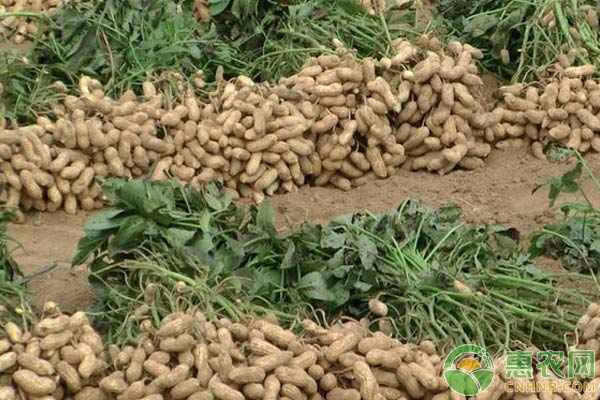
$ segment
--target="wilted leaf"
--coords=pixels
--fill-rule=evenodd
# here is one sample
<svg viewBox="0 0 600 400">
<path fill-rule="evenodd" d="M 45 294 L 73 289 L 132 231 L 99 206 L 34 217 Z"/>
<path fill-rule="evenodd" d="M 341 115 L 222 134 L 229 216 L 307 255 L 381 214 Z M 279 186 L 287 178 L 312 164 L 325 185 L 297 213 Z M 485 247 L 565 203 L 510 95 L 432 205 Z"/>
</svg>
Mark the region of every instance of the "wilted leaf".
<svg viewBox="0 0 600 400">
<path fill-rule="evenodd" d="M 287 249 L 285 253 L 282 261 L 280 267 L 283 270 L 289 269 L 294 267 L 295 266 L 294 259 L 296 249 L 295 248 L 294 242 L 290 240 L 288 243 Z"/>
<path fill-rule="evenodd" d="M 166 230 L 166 235 L 164 235 L 165 238 L 170 245 L 176 248 L 181 247 L 185 245 L 194 237 L 195 233 L 193 230 L 188 230 L 176 228 L 170 228 Z"/>
<path fill-rule="evenodd" d="M 367 237 L 363 235 L 364 236 L 359 236 L 353 240 L 355 244 L 359 250 L 359 256 L 363 267 L 367 269 L 373 268 L 375 261 L 377 257 L 378 253 L 377 247 L 373 241 Z"/>
<path fill-rule="evenodd" d="M 346 239 L 346 235 L 342 233 L 338 233 L 334 231 L 329 229 L 325 229 L 322 233 L 320 242 L 322 247 L 334 249 L 338 249 L 342 248 L 345 244 Z"/>
</svg>

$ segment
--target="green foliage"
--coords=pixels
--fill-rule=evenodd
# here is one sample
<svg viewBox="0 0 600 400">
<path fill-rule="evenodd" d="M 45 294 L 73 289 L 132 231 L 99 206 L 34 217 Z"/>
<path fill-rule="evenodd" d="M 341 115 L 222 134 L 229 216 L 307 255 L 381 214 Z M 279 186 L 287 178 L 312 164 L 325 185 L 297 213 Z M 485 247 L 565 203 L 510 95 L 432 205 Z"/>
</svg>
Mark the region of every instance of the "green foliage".
<svg viewBox="0 0 600 400">
<path fill-rule="evenodd" d="M 134 303 L 145 301 L 143 291 L 150 283 L 162 286 L 159 309 L 169 310 L 179 302 L 196 304 L 217 314 L 222 313 L 236 319 L 241 311 L 272 310 L 285 322 L 313 313 L 313 308 L 322 310 L 328 320 L 344 314 L 358 319 L 368 315 L 367 300 L 377 295 L 388 304 L 398 336 L 410 340 L 433 339 L 449 345 L 474 341 L 492 348 L 506 347 L 515 340 L 543 345 L 562 343 L 561 333 L 572 328 L 586 302 L 583 296 L 571 291 L 555 288 L 556 278 L 537 269 L 527 255 L 521 254 L 516 242 L 514 230 L 482 226 L 466 226 L 460 222 L 460 209 L 451 206 L 434 210 L 408 199 L 390 213 L 357 213 L 338 217 L 325 226 L 306 223 L 296 232 L 281 235 L 275 227 L 271 208 L 266 202 L 245 210 L 234 205 L 211 184 L 199 191 L 174 182 L 123 181 L 116 179 L 108 182 L 106 189 L 114 210 L 96 215 L 86 225 L 86 236 L 81 240 L 74 264 L 82 263 L 93 253 L 91 266 L 95 282 L 110 293 L 99 304 L 99 317 L 105 320 L 111 336 L 135 337 L 135 330 L 127 318 Z M 181 280 L 192 289 L 188 295 L 170 295 L 168 289 Z M 455 288 L 457 279 L 472 288 L 468 293 Z"/>
<path fill-rule="evenodd" d="M 229 6 L 231 2 L 231 0 L 210 0 L 209 3 L 209 12 L 212 17 L 214 17 L 219 15 L 223 13 Z M 240 2 L 236 2 L 234 3 L 238 3 Z"/>
<path fill-rule="evenodd" d="M 86 237 L 80 241 L 77 253 L 73 260 L 74 265 L 82 263 L 93 254 L 96 261 L 92 266 L 93 272 L 104 267 L 133 258 L 137 250 L 144 248 L 150 252 L 165 253 L 172 253 L 184 256 L 188 254 L 214 266 L 222 261 L 217 256 L 229 258 L 226 254 L 213 255 L 209 252 L 224 245 L 234 245 L 231 236 L 242 223 L 242 210 L 235 207 L 228 196 L 221 196 L 216 186 L 210 184 L 202 192 L 190 187 L 184 187 L 176 181 L 157 183 L 140 180 L 125 181 L 118 179 L 109 179 L 104 186 L 105 192 L 114 210 L 101 212 L 91 217 L 85 225 Z"/>
<path fill-rule="evenodd" d="M 36 37 L 26 55 L 26 62 L 21 56 L 7 55 L 0 64 L 0 81 L 4 87 L 6 105 L 5 118 L 31 120 L 31 111 L 42 112 L 51 109 L 54 104 L 46 97 L 53 92 L 47 87 L 56 80 L 64 81 L 69 87 L 76 87 L 81 74 L 89 75 L 107 84 L 109 95 L 120 95 L 126 88 L 138 89 L 148 75 L 157 77 L 168 71 L 176 71 L 187 76 L 192 76 L 205 59 L 196 39 L 196 34 L 201 28 L 190 12 L 183 12 L 173 0 L 103 0 L 93 2 L 69 3 L 61 7 L 49 18 L 43 18 L 41 32 L 45 32 L 48 38 Z"/>
<path fill-rule="evenodd" d="M 308 57 L 331 51 L 334 37 L 358 51 L 359 57 L 388 55 L 391 39 L 408 34 L 415 23 L 415 12 L 407 11 L 395 16 L 371 15 L 354 0 L 302 0 L 286 1 L 264 0 L 214 0 L 210 2 L 211 23 L 201 24 L 194 19 L 191 1 L 155 0 L 102 0 L 93 2 L 67 3 L 49 18 L 42 18 L 42 30 L 48 38 L 35 37 L 26 57 L 7 53 L 0 62 L 0 82 L 4 88 L 5 118 L 27 122 L 33 120 L 36 114 L 49 112 L 57 103 L 57 95 L 48 85 L 57 80 L 65 82 L 70 89 L 76 87 L 80 76 L 85 74 L 106 84 L 107 95 L 118 96 L 128 89 L 139 90 L 144 80 L 150 78 L 166 88 L 168 94 L 175 85 L 174 74 L 178 73 L 191 80 L 202 69 L 208 82 L 212 82 L 218 67 L 223 66 L 226 80 L 240 74 L 257 80 L 274 82 L 299 70 Z"/>
<path fill-rule="evenodd" d="M 600 193 L 600 182 L 580 154 L 568 149 L 560 148 L 552 148 L 549 155 L 551 160 L 564 161 L 569 155 L 578 157 L 576 164 L 560 178 L 553 178 L 547 181 L 545 186 L 549 186 L 549 196 L 550 206 L 554 206 L 560 193 L 579 194 L 584 201 L 562 203 L 559 208 L 563 214 L 563 220 L 558 223 L 551 224 L 534 233 L 531 238 L 530 251 L 533 256 L 545 256 L 560 260 L 564 266 L 572 269 L 596 272 L 600 271 L 600 208 L 590 200 L 588 195 L 581 185 L 581 179 L 583 173 L 593 181 L 596 190 Z"/>
<path fill-rule="evenodd" d="M 553 73 L 552 66 L 556 61 L 559 54 L 565 54 L 574 47 L 581 47 L 574 55 L 575 63 L 580 64 L 594 63 L 600 53 L 600 41 L 597 29 L 589 24 L 586 13 L 586 7 L 596 7 L 596 2 L 592 0 L 557 1 L 551 0 L 534 1 L 522 0 L 487 0 L 476 2 L 461 0 L 441 0 L 438 9 L 452 38 L 471 44 L 481 49 L 486 54 L 482 64 L 489 71 L 498 75 L 505 80 L 519 82 L 525 80 L 534 80 L 548 77 Z M 554 12 L 555 21 L 553 26 L 543 26 L 542 21 L 549 12 Z M 500 51 L 505 48 L 510 54 L 510 63 L 504 64 L 501 60 Z M 570 31 L 571 26 L 578 31 L 579 38 Z"/>
<path fill-rule="evenodd" d="M 211 61 L 205 68 L 209 77 L 217 66 L 223 65 L 227 77 L 242 74 L 258 80 L 274 82 L 297 71 L 308 57 L 332 50 L 332 39 L 339 39 L 349 48 L 356 49 L 359 57 L 380 57 L 389 53 L 390 39 L 400 36 L 411 35 L 410 30 L 415 23 L 415 13 L 407 11 L 401 14 L 400 21 L 393 20 L 395 28 L 391 28 L 392 15 L 371 15 L 354 0 L 338 0 L 334 1 L 314 0 L 281 1 L 269 0 L 250 1 L 246 0 L 223 1 L 211 2 L 211 7 L 215 4 L 215 23 L 199 39 L 211 56 Z M 404 28 L 399 28 L 397 22 L 405 22 Z M 230 8 L 222 9 L 225 3 L 230 4 Z"/>
<path fill-rule="evenodd" d="M 244 210 L 235 206 L 227 195 L 221 195 L 216 185 L 208 184 L 200 191 L 189 186 L 185 187 L 176 181 L 152 182 L 141 180 L 126 181 L 114 178 L 107 181 L 103 188 L 114 210 L 101 212 L 91 217 L 85 225 L 86 236 L 79 241 L 77 253 L 71 262 L 77 266 L 92 256 L 90 281 L 98 292 L 97 319 L 107 332 L 109 340 L 122 342 L 133 341 L 137 335 L 137 325 L 131 318 L 133 307 L 149 303 L 143 292 L 149 284 L 157 285 L 161 288 L 159 296 L 151 302 L 155 316 L 165 315 L 177 309 L 180 303 L 183 309 L 192 304 L 199 306 L 207 314 L 226 315 L 235 320 L 246 312 L 260 312 L 263 306 L 273 311 L 273 307 L 257 298 L 251 306 L 246 303 L 236 304 L 234 300 L 241 296 L 241 277 L 232 278 L 232 271 L 239 269 L 246 253 L 240 240 L 246 231 L 251 218 Z M 178 294 L 171 291 L 178 282 L 184 282 L 190 289 L 182 303 Z M 257 212 L 256 229 L 260 229 L 263 220 L 271 221 L 264 212 Z M 279 312 L 279 316 L 289 321 L 294 317 Z"/>
<path fill-rule="evenodd" d="M 8 314 L 11 319 L 16 316 L 15 309 L 22 305 L 25 297 L 25 291 L 23 287 L 17 283 L 16 279 L 21 278 L 22 276 L 17 264 L 11 254 L 11 250 L 9 244 L 15 241 L 6 233 L 6 224 L 14 220 L 14 214 L 4 206 L 4 203 L 0 201 L 0 305 L 3 310 L 0 311 L 8 311 Z M 0 196 L 4 188 L 0 184 Z"/>
</svg>

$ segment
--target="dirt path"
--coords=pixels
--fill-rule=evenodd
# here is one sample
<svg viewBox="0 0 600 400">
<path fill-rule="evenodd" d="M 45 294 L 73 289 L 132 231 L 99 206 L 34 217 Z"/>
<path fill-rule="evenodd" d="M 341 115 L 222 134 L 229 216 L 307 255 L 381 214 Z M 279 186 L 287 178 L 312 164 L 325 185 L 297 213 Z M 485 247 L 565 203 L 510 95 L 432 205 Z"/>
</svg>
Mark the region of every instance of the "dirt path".
<svg viewBox="0 0 600 400">
<path fill-rule="evenodd" d="M 550 177 L 559 176 L 568 169 L 569 165 L 555 165 L 535 159 L 525 149 L 493 152 L 486 163 L 486 168 L 476 171 L 457 171 L 445 176 L 402 171 L 392 178 L 373 182 L 348 192 L 327 188 L 304 188 L 297 193 L 277 196 L 270 199 L 279 216 L 279 221 L 283 222 L 283 212 L 295 225 L 307 218 L 315 222 L 323 223 L 337 215 L 354 211 L 370 210 L 374 212 L 392 209 L 408 197 L 419 198 L 430 205 L 456 204 L 464 210 L 465 221 L 499 224 L 514 227 L 526 233 L 559 216 L 547 210 L 547 190 L 541 190 L 532 195 L 532 190 Z M 56 261 L 59 266 L 51 272 L 33 280 L 29 287 L 35 306 L 46 300 L 53 300 L 60 304 L 65 311 L 88 308 L 94 296 L 86 280 L 85 269 L 70 270 L 69 262 L 75 251 L 78 239 L 83 235 L 83 225 L 88 215 L 69 216 L 59 212 L 52 214 L 30 214 L 26 224 L 9 226 L 9 233 L 22 243 L 28 253 L 17 253 L 17 259 L 27 275 L 31 274 Z M 588 162 L 595 171 L 600 171 L 600 155 L 589 155 Z M 600 204 L 600 193 L 591 190 L 591 182 L 585 182 L 594 201 Z"/>
</svg>

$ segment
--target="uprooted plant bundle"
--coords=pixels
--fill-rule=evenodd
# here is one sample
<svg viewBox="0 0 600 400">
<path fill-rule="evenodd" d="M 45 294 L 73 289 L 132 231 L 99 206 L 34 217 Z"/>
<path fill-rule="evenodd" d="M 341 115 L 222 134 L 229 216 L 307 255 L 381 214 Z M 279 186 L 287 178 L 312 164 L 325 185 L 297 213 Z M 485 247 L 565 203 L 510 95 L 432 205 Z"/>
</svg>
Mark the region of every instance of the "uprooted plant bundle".
<svg viewBox="0 0 600 400">
<path fill-rule="evenodd" d="M 207 312 L 237 320 L 240 314 L 274 312 L 283 324 L 321 309 L 328 322 L 343 314 L 359 319 L 370 313 L 365 305 L 370 298 L 379 298 L 388 305 L 389 313 L 377 322 L 405 340 L 433 340 L 442 348 L 472 341 L 492 349 L 505 348 L 515 341 L 532 342 L 540 346 L 562 343 L 562 332 L 570 331 L 587 303 L 585 295 L 593 279 L 584 275 L 546 273 L 535 266 L 527 254 L 520 251 L 509 228 L 464 226 L 460 220 L 460 210 L 453 207 L 431 210 L 414 201 L 403 202 L 396 210 L 381 214 L 359 213 L 339 217 L 326 226 L 305 223 L 299 230 L 285 234 L 277 232 L 270 207 L 265 202 L 246 211 L 220 195 L 214 186 L 208 185 L 201 191 L 172 182 L 154 182 L 113 180 L 104 189 L 114 209 L 95 215 L 86 223 L 86 236 L 80 241 L 73 265 L 90 262 L 92 284 L 99 289 L 98 320 L 112 340 L 126 342 L 137 336 L 132 309 L 148 301 L 149 295 L 143 290 L 151 284 L 161 288 L 153 304 L 155 315 L 166 315 L 178 301 L 197 305 Z M 558 286 L 559 277 L 572 280 L 582 287 L 578 291 Z M 163 289 L 175 286 L 180 281 L 190 289 L 183 294 Z"/>
<path fill-rule="evenodd" d="M 309 60 L 297 74 L 282 80 L 279 85 L 258 84 L 243 75 L 230 82 L 222 81 L 216 91 L 208 94 L 209 100 L 204 104 L 188 90 L 177 103 L 169 105 L 151 82 L 144 83 L 144 96 L 138 97 L 129 91 L 117 100 L 107 97 L 100 82 L 86 77 L 81 78 L 79 96 L 67 95 L 55 109 L 54 118 L 40 117 L 37 124 L 0 130 L 0 153 L 2 171 L 8 184 L 8 205 L 26 210 L 52 211 L 62 208 L 73 215 L 78 209 L 91 210 L 102 206 L 101 189 L 95 178 L 143 176 L 151 172 L 152 179 L 159 180 L 173 176 L 197 186 L 213 180 L 222 184 L 236 197 L 250 197 L 259 202 L 266 195 L 282 192 L 292 192 L 304 184 L 331 185 L 346 190 L 375 178 L 385 178 L 399 168 L 422 169 L 444 173 L 456 168 L 479 169 L 490 150 L 489 144 L 483 142 L 484 129 L 494 123 L 496 113 L 487 113 L 480 99 L 481 80 L 473 60 L 481 55 L 477 49 L 454 42 L 445 53 L 436 39 L 426 39 L 428 50 L 415 47 L 405 40 L 396 41 L 397 55 L 378 63 L 368 58 L 359 63 L 345 48 L 337 47 L 340 55 L 326 54 Z"/>
<path fill-rule="evenodd" d="M 172 313 L 159 320 L 154 320 L 147 309 L 139 313 L 139 322 L 144 331 L 131 346 L 106 346 L 82 311 L 69 316 L 61 313 L 57 306 L 49 303 L 44 307 L 43 318 L 29 327 L 6 322 L 0 332 L 0 392 L 3 399 L 29 398 L 131 400 L 186 399 L 190 400 L 297 399 L 326 400 L 466 399 L 450 389 L 442 375 L 444 361 L 433 342 L 424 341 L 419 344 L 404 343 L 381 331 L 369 331 L 367 320 L 343 320 L 325 327 L 306 318 L 292 331 L 283 328 L 270 318 L 257 319 L 248 317 L 241 322 L 234 322 L 226 318 L 211 319 L 195 308 Z M 598 349 L 598 305 L 593 304 L 579 321 L 577 333 L 583 334 L 583 342 L 574 344 L 573 349 Z M 479 400 L 506 398 L 505 382 L 512 380 L 506 374 L 507 357 L 501 356 L 495 360 L 495 373 L 490 388 L 473 398 Z M 597 389 L 588 393 L 566 392 L 554 395 L 553 399 L 590 399 L 597 395 Z M 559 384 L 567 381 L 561 378 L 545 378 L 538 373 L 529 381 L 552 380 Z M 374 304 L 374 311 L 386 306 L 382 303 Z M 597 382 L 600 372 L 597 368 L 592 382 Z M 533 394 L 527 399 L 538 399 Z"/>
</svg>

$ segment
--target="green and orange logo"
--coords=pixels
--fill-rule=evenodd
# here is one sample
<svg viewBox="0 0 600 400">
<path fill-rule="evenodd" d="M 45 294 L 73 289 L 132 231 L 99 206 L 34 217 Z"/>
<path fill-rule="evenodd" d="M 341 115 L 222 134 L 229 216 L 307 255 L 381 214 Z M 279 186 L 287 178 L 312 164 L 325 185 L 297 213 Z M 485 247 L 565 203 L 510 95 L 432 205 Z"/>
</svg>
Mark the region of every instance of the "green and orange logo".
<svg viewBox="0 0 600 400">
<path fill-rule="evenodd" d="M 494 366 L 493 359 L 487 351 L 479 346 L 475 345 L 461 345 L 453 350 L 447 357 L 444 366 L 444 377 L 450 388 L 454 391 L 465 396 L 474 396 L 486 390 L 490 385 L 494 377 Z"/>
</svg>

